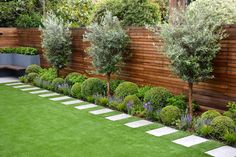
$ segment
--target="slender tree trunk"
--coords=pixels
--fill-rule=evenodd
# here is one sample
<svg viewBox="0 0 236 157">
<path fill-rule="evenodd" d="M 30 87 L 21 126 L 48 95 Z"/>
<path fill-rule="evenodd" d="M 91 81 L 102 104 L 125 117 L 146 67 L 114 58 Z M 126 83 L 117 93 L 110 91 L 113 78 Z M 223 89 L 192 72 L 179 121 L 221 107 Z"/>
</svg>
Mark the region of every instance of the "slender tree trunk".
<svg viewBox="0 0 236 157">
<path fill-rule="evenodd" d="M 110 94 L 110 81 L 111 73 L 107 73 L 107 97 L 108 97 L 112 96 Z"/>
<path fill-rule="evenodd" d="M 192 99 L 194 98 L 192 98 L 193 94 L 193 83 L 188 82 L 190 83 L 188 83 L 189 91 L 189 112 L 191 119 L 193 115 Z"/>
</svg>

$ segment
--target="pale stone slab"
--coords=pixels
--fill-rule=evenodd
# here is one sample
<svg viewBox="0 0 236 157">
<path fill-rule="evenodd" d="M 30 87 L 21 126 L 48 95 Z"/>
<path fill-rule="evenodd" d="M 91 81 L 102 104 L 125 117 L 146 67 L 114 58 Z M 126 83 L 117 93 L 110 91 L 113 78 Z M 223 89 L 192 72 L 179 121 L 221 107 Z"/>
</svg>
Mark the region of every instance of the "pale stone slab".
<svg viewBox="0 0 236 157">
<path fill-rule="evenodd" d="M 131 123 L 126 123 L 125 125 L 132 128 L 136 128 L 148 125 L 153 124 L 153 122 L 145 120 L 137 120 L 139 121 L 129 122 Z"/>
<path fill-rule="evenodd" d="M 126 114 L 122 113 L 124 114 L 122 114 L 111 116 L 105 118 L 108 119 L 112 121 L 115 121 L 125 119 L 131 117 L 130 115 Z"/>
<path fill-rule="evenodd" d="M 178 130 L 168 127 L 163 127 L 161 128 L 156 129 L 148 131 L 147 132 L 147 133 L 158 137 L 165 135 L 171 134 L 177 132 Z"/>
<path fill-rule="evenodd" d="M 41 90 L 37 91 L 29 92 L 32 94 L 37 94 L 49 92 L 48 90 Z"/>
<path fill-rule="evenodd" d="M 208 141 L 207 139 L 197 136 L 193 135 L 189 136 L 172 141 L 177 144 L 184 145 L 182 146 L 190 147 L 194 145 L 195 145 Z"/>
<path fill-rule="evenodd" d="M 31 88 L 24 88 L 20 90 L 25 91 L 29 91 L 41 89 L 37 87 L 33 87 Z"/>
<path fill-rule="evenodd" d="M 62 102 L 62 104 L 67 105 L 77 104 L 80 103 L 85 102 L 81 100 L 70 100 L 72 101 L 68 101 Z"/>
<path fill-rule="evenodd" d="M 31 85 L 22 85 L 18 86 L 13 86 L 13 88 L 22 88 L 31 87 Z"/>
<path fill-rule="evenodd" d="M 50 98 L 50 100 L 55 101 L 59 101 L 64 100 L 72 98 L 67 96 L 61 96 L 63 97 Z"/>
<path fill-rule="evenodd" d="M 106 108 L 105 109 L 101 109 L 92 111 L 90 111 L 91 114 L 98 115 L 106 113 L 112 112 L 113 110 Z"/>
<path fill-rule="evenodd" d="M 5 84 L 8 86 L 21 85 L 24 83 L 18 82 L 14 82 L 16 83 Z"/>
<path fill-rule="evenodd" d="M 77 106 L 75 108 L 80 110 L 92 108 L 97 107 L 97 105 L 93 104 L 89 104 L 85 105 Z"/>
<path fill-rule="evenodd" d="M 48 97 L 61 95 L 57 93 L 48 93 L 46 94 L 42 94 L 38 96 L 43 97 Z"/>
<path fill-rule="evenodd" d="M 19 80 L 17 78 L 13 77 L 0 77 L 0 83 L 5 83 L 18 82 Z"/>
<path fill-rule="evenodd" d="M 235 148 L 228 146 L 223 146 L 218 148 L 205 152 L 207 153 L 205 154 L 208 154 L 214 157 L 235 157 L 236 155 L 236 148 Z"/>
</svg>

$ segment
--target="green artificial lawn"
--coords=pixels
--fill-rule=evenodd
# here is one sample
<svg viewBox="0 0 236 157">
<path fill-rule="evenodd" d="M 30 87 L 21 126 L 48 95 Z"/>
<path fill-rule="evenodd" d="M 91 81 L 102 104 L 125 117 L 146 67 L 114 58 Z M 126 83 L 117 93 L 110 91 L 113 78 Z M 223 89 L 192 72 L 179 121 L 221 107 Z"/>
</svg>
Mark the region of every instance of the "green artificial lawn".
<svg viewBox="0 0 236 157">
<path fill-rule="evenodd" d="M 44 98 L 16 89 L 0 84 L 0 156 L 5 157 L 175 157 L 205 157 L 209 156 L 203 152 L 216 148 L 223 144 L 211 141 L 188 148 L 172 143 L 171 141 L 188 135 L 188 133 L 182 131 L 161 137 L 155 137 L 144 132 L 148 130 L 161 127 L 161 124 L 155 124 L 135 129 L 123 125 L 124 123 L 133 121 L 139 119 L 135 117 L 115 122 L 104 119 L 105 116 L 117 114 L 118 112 L 103 114 L 105 115 L 93 115 L 87 112 L 96 109 L 82 110 L 78 110 L 74 108 L 75 104 L 66 106 L 59 102 L 53 102 L 48 98 Z"/>
</svg>

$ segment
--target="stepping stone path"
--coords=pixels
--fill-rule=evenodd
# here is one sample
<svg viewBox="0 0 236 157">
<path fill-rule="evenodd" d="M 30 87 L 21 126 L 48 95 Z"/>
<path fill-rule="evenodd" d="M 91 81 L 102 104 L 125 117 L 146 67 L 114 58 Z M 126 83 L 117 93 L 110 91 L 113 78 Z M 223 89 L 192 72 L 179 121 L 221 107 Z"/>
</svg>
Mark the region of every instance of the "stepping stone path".
<svg viewBox="0 0 236 157">
<path fill-rule="evenodd" d="M 113 110 L 106 108 L 105 109 L 101 109 L 92 111 L 90 111 L 91 114 L 98 115 L 106 113 L 113 112 Z"/>
<path fill-rule="evenodd" d="M 48 97 L 61 95 L 57 93 L 48 93 L 46 94 L 38 95 L 41 97 Z"/>
<path fill-rule="evenodd" d="M 172 141 L 173 142 L 177 144 L 184 145 L 182 146 L 190 147 L 194 145 L 202 143 L 208 141 L 207 139 L 197 136 L 193 135 L 192 135 L 190 136 L 189 136 L 182 138 Z"/>
<path fill-rule="evenodd" d="M 70 101 L 62 102 L 62 104 L 67 105 L 68 105 L 76 104 L 81 103 L 85 101 L 77 100 L 72 100 Z"/>
<path fill-rule="evenodd" d="M 24 84 L 20 82 L 16 82 L 16 83 L 5 84 L 8 86 L 20 85 Z"/>
<path fill-rule="evenodd" d="M 50 98 L 50 100 L 55 101 L 59 101 L 64 100 L 72 98 L 67 96 L 61 96 L 63 97 Z"/>
<path fill-rule="evenodd" d="M 136 128 L 148 125 L 152 124 L 154 123 L 146 120 L 138 120 L 140 121 L 129 122 L 131 123 L 126 123 L 125 125 L 132 128 Z"/>
<path fill-rule="evenodd" d="M 177 132 L 178 130 L 168 127 L 163 127 L 161 128 L 156 129 L 148 131 L 147 132 L 147 133 L 158 137 L 165 135 L 166 135 Z"/>
<path fill-rule="evenodd" d="M 31 85 L 22 85 L 18 86 L 13 86 L 13 88 L 20 88 L 31 87 Z"/>
<path fill-rule="evenodd" d="M 29 92 L 32 94 L 37 94 L 49 92 L 48 90 L 41 90 L 37 91 Z"/>
<path fill-rule="evenodd" d="M 129 118 L 130 117 L 132 117 L 130 115 L 126 114 L 122 113 L 124 114 L 122 114 L 111 116 L 105 118 L 112 121 L 116 121 Z"/>
<path fill-rule="evenodd" d="M 205 153 L 208 154 L 214 157 L 235 157 L 236 155 L 236 148 L 235 148 L 228 146 L 224 146 L 217 148 L 209 151 Z"/>
<path fill-rule="evenodd" d="M 31 88 L 24 88 L 20 90 L 25 91 L 29 91 L 41 89 L 37 87 L 33 87 Z"/>
<path fill-rule="evenodd" d="M 80 110 L 92 108 L 97 107 L 97 105 L 93 104 L 89 104 L 85 105 L 77 106 L 75 108 Z"/>
</svg>

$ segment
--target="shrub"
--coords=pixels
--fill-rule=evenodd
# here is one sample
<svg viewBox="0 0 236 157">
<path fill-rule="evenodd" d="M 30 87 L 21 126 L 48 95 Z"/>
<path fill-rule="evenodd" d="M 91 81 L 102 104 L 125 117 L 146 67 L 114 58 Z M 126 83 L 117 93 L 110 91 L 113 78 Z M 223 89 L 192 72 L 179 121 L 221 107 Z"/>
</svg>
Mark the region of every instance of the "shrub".
<svg viewBox="0 0 236 157">
<path fill-rule="evenodd" d="M 57 76 L 57 72 L 55 68 L 48 68 L 50 69 L 45 69 L 41 70 L 40 75 L 42 80 L 51 81 L 53 81 Z"/>
<path fill-rule="evenodd" d="M 55 78 L 54 80 L 53 78 L 52 84 L 52 88 L 53 90 L 58 91 L 58 87 L 63 84 L 64 84 L 64 79 L 62 78 Z"/>
<path fill-rule="evenodd" d="M 180 119 L 181 115 L 181 112 L 179 108 L 175 106 L 169 105 L 171 106 L 167 106 L 162 109 L 160 113 L 160 117 L 163 123 L 167 125 L 174 125 L 176 121 L 176 120 Z"/>
<path fill-rule="evenodd" d="M 96 78 L 90 78 L 86 80 L 82 83 L 81 88 L 81 92 L 83 96 L 84 97 L 86 98 L 92 96 L 96 94 L 104 94 L 103 85 L 102 81 L 100 79 Z"/>
<path fill-rule="evenodd" d="M 123 101 L 123 104 L 126 109 L 127 112 L 128 110 L 128 113 L 134 115 L 132 114 L 136 114 L 142 112 L 144 109 L 142 103 L 139 98 L 135 95 L 129 95 L 125 97 Z"/>
<path fill-rule="evenodd" d="M 224 115 L 233 119 L 236 125 L 236 102 L 228 102 L 227 107 L 228 107 L 228 111 L 226 111 L 225 110 Z"/>
<path fill-rule="evenodd" d="M 109 101 L 107 97 L 99 97 L 95 98 L 95 104 L 103 106 L 107 106 L 109 102 Z"/>
<path fill-rule="evenodd" d="M 20 77 L 19 78 L 20 82 L 27 83 L 28 82 L 27 77 L 27 75 L 25 75 Z"/>
<path fill-rule="evenodd" d="M 72 96 L 80 99 L 81 97 L 82 99 L 81 87 L 81 83 L 77 83 L 79 82 L 76 83 L 72 86 L 71 91 Z"/>
<path fill-rule="evenodd" d="M 186 111 L 187 107 L 187 104 L 185 96 L 181 94 L 181 95 L 174 96 L 167 99 L 167 105 L 172 105 L 177 107 L 183 111 Z"/>
<path fill-rule="evenodd" d="M 186 130 L 192 128 L 192 123 L 193 125 L 192 121 L 192 117 L 188 114 L 182 114 L 181 118 L 180 119 L 176 121 L 176 125 L 179 129 L 184 130 Z"/>
<path fill-rule="evenodd" d="M 35 78 L 39 76 L 39 74 L 34 72 L 32 72 L 28 74 L 27 77 L 27 81 L 30 83 L 32 83 Z"/>
<path fill-rule="evenodd" d="M 102 2 L 97 4 L 97 9 L 95 13 L 94 20 L 95 21 L 100 22 L 103 16 L 104 16 L 107 11 L 111 11 L 114 16 L 117 16 L 123 26 L 141 26 L 157 24 L 157 23 L 161 22 L 161 15 L 159 5 L 156 3 L 154 3 L 149 0 L 107 0 L 106 1 L 102 1 Z"/>
<path fill-rule="evenodd" d="M 41 24 L 41 18 L 42 16 L 40 14 L 36 13 L 32 13 L 30 14 L 21 14 L 21 15 L 17 17 L 16 21 L 16 25 L 17 27 L 26 28 L 35 28 L 40 26 Z"/>
<path fill-rule="evenodd" d="M 73 73 L 68 74 L 65 79 L 65 82 L 69 84 L 70 85 L 72 85 L 76 83 L 81 83 L 87 79 L 86 76 L 85 76 L 81 74 L 76 72 L 71 72 Z"/>
<path fill-rule="evenodd" d="M 144 98 L 145 93 L 151 89 L 153 87 L 149 86 L 146 86 L 142 87 L 138 89 L 138 93 L 136 94 L 140 100 L 143 100 Z"/>
<path fill-rule="evenodd" d="M 215 118 L 212 121 L 211 126 L 213 129 L 213 136 L 217 138 L 221 138 L 221 140 L 226 133 L 230 133 L 234 131 L 234 126 L 235 128 L 234 122 L 231 118 L 224 116 L 219 116 Z"/>
<path fill-rule="evenodd" d="M 168 98 L 172 97 L 172 94 L 166 89 L 162 87 L 157 87 L 153 88 L 146 92 L 144 96 L 144 101 L 146 102 L 150 102 L 153 108 L 153 110 L 159 109 L 166 106 Z"/>
<path fill-rule="evenodd" d="M 202 120 L 203 119 L 212 120 L 216 117 L 221 116 L 221 115 L 218 111 L 214 110 L 209 110 L 205 112 L 201 115 Z"/>
<path fill-rule="evenodd" d="M 202 136 L 205 136 L 206 137 L 211 135 L 213 131 L 213 128 L 211 126 L 207 125 L 204 125 L 200 127 L 197 131 L 198 134 Z"/>
<path fill-rule="evenodd" d="M 0 48 L 0 52 L 3 53 L 13 53 L 17 54 L 30 55 L 36 55 L 38 54 L 38 50 L 36 48 L 28 47 L 16 47 L 12 48 Z"/>
<path fill-rule="evenodd" d="M 115 93 L 115 90 L 119 85 L 120 84 L 124 82 L 123 80 L 111 80 L 110 83 L 110 93 L 113 94 Z M 107 89 L 107 84 L 108 83 L 104 82 L 104 89 Z"/>
<path fill-rule="evenodd" d="M 65 95 L 71 95 L 71 86 L 65 83 L 64 83 L 58 86 L 58 92 L 63 93 Z"/>
<path fill-rule="evenodd" d="M 226 133 L 223 138 L 223 139 L 227 144 L 231 145 L 235 145 L 236 143 L 236 133 L 235 132 L 233 133 Z"/>
<path fill-rule="evenodd" d="M 32 64 L 30 65 L 26 68 L 25 73 L 28 74 L 33 72 L 34 73 L 38 73 L 39 74 L 42 69 L 41 67 L 35 64 Z"/>
<path fill-rule="evenodd" d="M 119 98 L 123 98 L 122 99 L 129 95 L 132 95 L 137 93 L 138 91 L 138 87 L 135 83 L 129 82 L 125 82 L 121 83 L 116 89 L 115 92 L 115 96 Z"/>
<path fill-rule="evenodd" d="M 109 101 L 108 106 L 112 108 L 114 108 L 120 110 L 120 106 L 121 108 L 121 110 L 124 111 L 125 109 L 125 107 L 122 102 L 123 100 L 119 98 L 115 97 L 109 97 Z"/>
<path fill-rule="evenodd" d="M 0 27 L 13 27 L 15 24 L 15 20 L 18 14 L 19 14 L 19 9 L 18 11 L 19 5 L 20 4 L 16 1 L 10 1 L 8 2 L 4 1 L 0 1 Z"/>
</svg>

